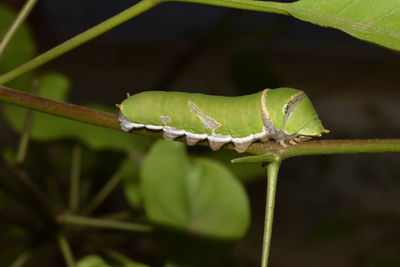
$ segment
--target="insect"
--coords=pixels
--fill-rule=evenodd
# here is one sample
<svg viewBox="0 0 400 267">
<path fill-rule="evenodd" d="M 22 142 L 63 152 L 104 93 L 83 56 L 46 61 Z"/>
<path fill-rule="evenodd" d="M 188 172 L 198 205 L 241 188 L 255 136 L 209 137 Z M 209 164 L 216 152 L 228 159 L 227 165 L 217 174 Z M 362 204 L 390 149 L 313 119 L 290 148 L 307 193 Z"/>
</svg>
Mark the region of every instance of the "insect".
<svg viewBox="0 0 400 267">
<path fill-rule="evenodd" d="M 218 96 L 195 93 L 152 91 L 143 92 L 130 96 L 118 105 L 120 112 L 119 119 L 121 127 L 124 131 L 130 131 L 135 128 L 146 128 L 152 130 L 162 130 L 164 139 L 173 140 L 179 136 L 185 136 L 187 144 L 193 145 L 202 140 L 207 139 L 212 149 L 217 150 L 227 143 L 232 142 L 236 151 L 240 153 L 245 152 L 252 143 L 258 140 L 262 142 L 273 139 L 282 146 L 292 145 L 329 132 L 323 126 L 310 100 L 303 91 L 291 88 L 279 88 L 277 89 L 268 89 L 249 95 L 234 97 Z"/>
</svg>

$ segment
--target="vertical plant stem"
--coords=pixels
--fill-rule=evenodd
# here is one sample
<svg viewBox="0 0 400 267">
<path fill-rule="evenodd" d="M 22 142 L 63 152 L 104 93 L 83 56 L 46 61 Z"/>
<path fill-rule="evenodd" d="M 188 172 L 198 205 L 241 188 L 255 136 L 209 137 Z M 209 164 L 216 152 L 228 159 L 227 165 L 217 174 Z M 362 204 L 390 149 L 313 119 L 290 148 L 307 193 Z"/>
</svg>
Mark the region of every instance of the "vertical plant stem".
<svg viewBox="0 0 400 267">
<path fill-rule="evenodd" d="M 11 40 L 18 28 L 23 22 L 30 12 L 34 6 L 36 4 L 37 0 L 27 0 L 25 4 L 14 21 L 9 28 L 2 39 L 0 43 L 0 58 L 8 44 Z"/>
<path fill-rule="evenodd" d="M 75 261 L 69 244 L 68 243 L 67 239 L 63 235 L 59 234 L 58 237 L 58 244 L 65 261 L 67 267 L 75 267 Z"/>
<path fill-rule="evenodd" d="M 82 149 L 81 145 L 74 145 L 72 153 L 72 163 L 71 168 L 70 185 L 69 204 L 69 208 L 72 213 L 78 209 L 79 201 L 79 193 L 80 189 L 79 189 L 81 166 L 81 159 Z"/>
<path fill-rule="evenodd" d="M 18 256 L 16 260 L 9 266 L 11 267 L 21 267 L 25 265 L 25 264 L 29 259 L 31 255 L 31 251 L 26 251 L 24 252 Z"/>
<path fill-rule="evenodd" d="M 34 111 L 30 109 L 28 109 L 26 115 L 23 128 L 21 135 L 16 157 L 16 162 L 17 164 L 21 164 L 25 159 L 28 148 L 29 142 L 31 136 L 31 132 L 34 119 Z M 38 91 L 38 83 L 37 79 L 34 79 L 32 85 L 32 90 L 34 94 Z"/>
<path fill-rule="evenodd" d="M 83 214 L 89 214 L 95 210 L 107 197 L 114 189 L 117 186 L 121 179 L 121 176 L 118 172 L 111 177 L 103 187 L 95 196 L 85 209 L 84 208 Z"/>
<path fill-rule="evenodd" d="M 20 141 L 18 147 L 16 159 L 16 163 L 18 164 L 22 163 L 25 159 L 28 148 L 31 132 L 32 127 L 34 118 L 34 111 L 30 109 L 28 111 L 27 109 L 27 114 L 25 119 L 23 131 L 22 130 Z"/>
<path fill-rule="evenodd" d="M 107 20 L 74 37 L 44 53 L 36 57 L 24 64 L 0 76 L 0 84 L 4 84 L 23 74 L 48 62 L 83 44 L 108 31 L 117 26 L 157 5 L 161 1 L 157 0 L 142 0 L 133 6 L 127 9 Z"/>
<path fill-rule="evenodd" d="M 282 161 L 279 160 L 268 163 L 267 168 L 268 181 L 266 201 L 266 207 L 264 227 L 263 247 L 262 252 L 262 262 L 261 267 L 268 267 L 268 261 L 270 248 L 272 231 L 273 223 L 274 211 L 276 191 L 277 182 L 279 167 L 281 162 Z"/>
</svg>

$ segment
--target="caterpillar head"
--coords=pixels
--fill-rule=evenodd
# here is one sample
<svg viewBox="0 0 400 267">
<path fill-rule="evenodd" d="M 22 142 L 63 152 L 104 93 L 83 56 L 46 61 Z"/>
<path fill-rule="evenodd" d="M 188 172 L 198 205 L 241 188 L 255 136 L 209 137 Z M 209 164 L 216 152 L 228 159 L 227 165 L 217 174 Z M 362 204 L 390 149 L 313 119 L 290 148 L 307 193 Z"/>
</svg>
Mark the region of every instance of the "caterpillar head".
<svg viewBox="0 0 400 267">
<path fill-rule="evenodd" d="M 281 140 L 290 141 L 290 140 L 303 141 L 315 137 L 319 137 L 324 133 L 329 133 L 329 131 L 324 128 L 308 96 L 301 90 L 290 88 L 279 88 L 272 90 L 268 90 L 265 97 L 266 109 L 269 121 L 273 124 L 273 128 L 277 133 L 277 141 L 281 143 Z"/>
</svg>

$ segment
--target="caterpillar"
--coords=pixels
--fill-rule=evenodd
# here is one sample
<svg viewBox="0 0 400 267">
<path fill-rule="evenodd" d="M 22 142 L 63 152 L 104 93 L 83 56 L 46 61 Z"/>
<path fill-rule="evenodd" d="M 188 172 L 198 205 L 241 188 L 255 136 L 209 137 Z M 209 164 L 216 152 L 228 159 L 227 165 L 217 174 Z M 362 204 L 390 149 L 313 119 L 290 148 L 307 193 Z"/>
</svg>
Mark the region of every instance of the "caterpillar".
<svg viewBox="0 0 400 267">
<path fill-rule="evenodd" d="M 236 151 L 240 153 L 245 152 L 252 143 L 258 140 L 262 142 L 272 139 L 286 148 L 287 144 L 294 145 L 299 142 L 307 140 L 329 132 L 323 126 L 310 100 L 303 91 L 291 88 L 278 88 L 276 89 L 266 89 L 254 94 L 235 97 L 218 96 L 194 93 L 155 91 L 147 91 L 130 96 L 117 106 L 120 110 L 119 119 L 121 129 L 128 132 L 135 128 L 146 128 L 152 130 L 162 130 L 164 139 L 173 140 L 179 136 L 185 136 L 188 145 L 194 145 L 201 140 L 207 139 L 212 149 L 217 150 L 227 143 L 232 142 Z"/>
</svg>

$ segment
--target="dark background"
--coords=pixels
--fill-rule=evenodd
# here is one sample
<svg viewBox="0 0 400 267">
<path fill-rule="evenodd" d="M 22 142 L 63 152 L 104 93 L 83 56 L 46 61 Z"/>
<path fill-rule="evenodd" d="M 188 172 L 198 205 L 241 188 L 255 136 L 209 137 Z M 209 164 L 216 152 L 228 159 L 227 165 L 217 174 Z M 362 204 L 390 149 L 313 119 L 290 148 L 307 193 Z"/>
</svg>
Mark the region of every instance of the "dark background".
<svg viewBox="0 0 400 267">
<path fill-rule="evenodd" d="M 324 124 L 331 132 L 326 138 L 398 138 L 400 131 L 400 94 L 398 90 L 400 62 L 398 53 L 360 41 L 336 30 L 323 28 L 285 16 L 184 3 L 164 3 L 46 65 L 41 68 L 65 73 L 72 81 L 71 103 L 99 102 L 111 106 L 121 101 L 127 91 L 134 93 L 146 90 L 171 90 L 230 95 L 239 95 L 274 87 L 287 86 L 305 90 L 313 101 Z M 400 156 L 395 154 L 369 155 L 318 156 L 290 159 L 284 162 L 280 171 L 270 261 L 272 266 L 400 266 L 400 232 L 398 227 L 400 220 Z M 39 49 L 43 52 L 87 29 L 132 5 L 133 1 L 79 0 L 42 0 L 37 4 L 30 20 L 37 38 Z M 253 221 L 249 234 L 234 248 L 232 256 L 240 266 L 258 266 L 260 258 L 264 210 L 265 178 L 250 178 L 246 185 L 251 200 Z M 19 1 L 8 0 L 13 6 L 19 6 Z"/>
</svg>

